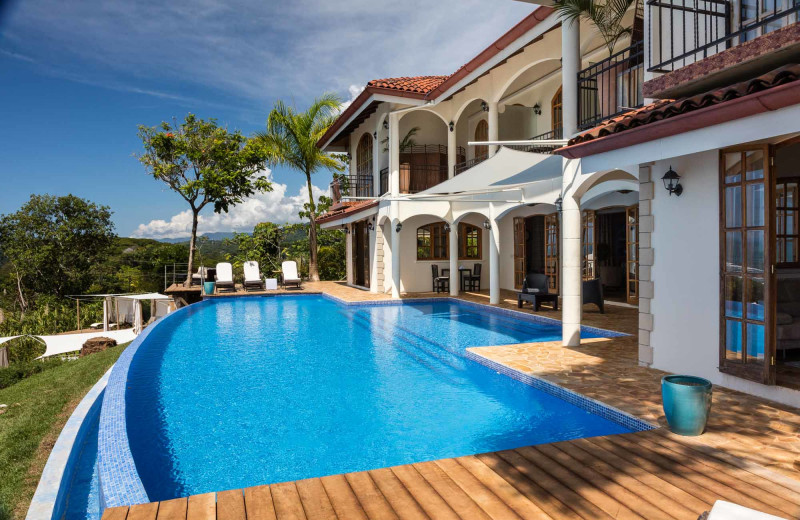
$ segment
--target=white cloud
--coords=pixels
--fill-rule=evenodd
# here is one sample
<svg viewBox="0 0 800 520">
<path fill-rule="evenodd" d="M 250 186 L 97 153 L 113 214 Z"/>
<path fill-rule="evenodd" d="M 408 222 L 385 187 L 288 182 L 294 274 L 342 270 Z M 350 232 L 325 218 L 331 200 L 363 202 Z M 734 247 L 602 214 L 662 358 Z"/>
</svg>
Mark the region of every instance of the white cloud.
<svg viewBox="0 0 800 520">
<path fill-rule="evenodd" d="M 287 195 L 287 185 L 272 181 L 273 191 L 256 195 L 231 208 L 228 213 L 208 213 L 199 215 L 198 234 L 233 231 L 244 232 L 251 232 L 257 223 L 268 221 L 280 224 L 301 222 L 298 213 L 308 201 L 308 190 L 306 185 L 301 186 L 296 195 Z M 138 238 L 182 238 L 191 236 L 192 212 L 188 209 L 172 216 L 169 220 L 157 219 L 139 225 L 130 236 Z M 312 185 L 313 196 L 315 200 L 328 191 Z M 266 175 L 271 178 L 271 172 Z"/>
</svg>

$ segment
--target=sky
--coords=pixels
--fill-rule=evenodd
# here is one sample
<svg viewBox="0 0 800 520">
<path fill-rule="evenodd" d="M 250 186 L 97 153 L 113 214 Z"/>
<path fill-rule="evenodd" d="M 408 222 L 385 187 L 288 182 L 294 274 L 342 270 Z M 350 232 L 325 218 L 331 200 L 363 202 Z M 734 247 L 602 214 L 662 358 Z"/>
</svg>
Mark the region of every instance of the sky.
<svg viewBox="0 0 800 520">
<path fill-rule="evenodd" d="M 509 0 L 173 0 L 169 2 L 145 0 L 0 0 L 0 215 L 16 211 L 33 194 L 65 195 L 70 193 L 110 207 L 119 236 L 172 238 L 189 236 L 191 220 L 185 201 L 148 175 L 133 154 L 142 151 L 136 128 L 193 113 L 249 135 L 264 128 L 266 116 L 277 98 L 301 108 L 323 92 L 335 92 L 346 102 L 353 99 L 370 79 L 402 76 L 452 73 L 534 9 L 533 5 Z M 298 222 L 297 213 L 307 199 L 304 175 L 282 167 L 269 172 L 274 191 L 252 197 L 223 215 L 208 209 L 201 216 L 199 232 L 250 231 L 259 221 Z M 313 177 L 315 197 L 326 191 L 332 175 L 324 171 Z"/>
</svg>

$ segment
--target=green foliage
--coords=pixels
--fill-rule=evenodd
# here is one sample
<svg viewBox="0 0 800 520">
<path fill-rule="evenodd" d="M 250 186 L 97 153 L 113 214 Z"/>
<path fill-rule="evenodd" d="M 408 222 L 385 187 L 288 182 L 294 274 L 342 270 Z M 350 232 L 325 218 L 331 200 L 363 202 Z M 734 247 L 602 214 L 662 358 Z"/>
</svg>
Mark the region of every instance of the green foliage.
<svg viewBox="0 0 800 520">
<path fill-rule="evenodd" d="M 114 237 L 110 208 L 70 195 L 59 197 L 45 195 L 32 195 L 29 201 L 16 212 L 0 217 L 0 247 L 6 260 L 7 274 L 13 280 L 17 303 L 22 310 L 28 309 L 32 295 L 51 295 L 59 296 L 82 293 L 90 286 L 94 267 L 106 258 Z"/>
<path fill-rule="evenodd" d="M 241 273 L 245 261 L 258 261 L 262 275 L 274 278 L 274 272 L 281 268 L 281 260 L 283 232 L 279 226 L 270 222 L 264 222 L 256 225 L 252 234 L 238 233 L 231 239 L 225 240 L 229 244 L 235 246 L 235 253 L 228 253 L 226 260 L 232 263 L 235 273 Z"/>
<path fill-rule="evenodd" d="M 275 104 L 267 119 L 266 131 L 256 134 L 256 142 L 260 145 L 269 164 L 287 166 L 304 174 L 306 178 L 309 200 L 300 214 L 302 218 L 308 218 L 310 223 L 310 234 L 309 278 L 314 281 L 319 280 L 317 260 L 317 235 L 316 218 L 320 212 L 313 199 L 311 175 L 321 170 L 340 172 L 345 168 L 342 162 L 335 156 L 324 152 L 316 145 L 338 117 L 341 101 L 333 94 L 325 94 L 315 100 L 305 112 L 301 112 L 279 100 Z"/>
<path fill-rule="evenodd" d="M 6 368 L 0 368 L 0 389 L 6 388 L 22 380 L 44 371 L 61 365 L 66 362 L 60 358 L 56 357 L 37 361 L 29 361 L 14 364 Z"/>
<path fill-rule="evenodd" d="M 583 19 L 595 26 L 603 39 L 609 51 L 609 55 L 613 55 L 615 46 L 622 37 L 632 34 L 632 27 L 623 25 L 624 16 L 636 0 L 556 0 L 553 7 L 562 20 L 571 24 Z"/>
<path fill-rule="evenodd" d="M 181 124 L 176 121 L 152 127 L 139 126 L 139 136 L 142 140 L 145 152 L 137 157 L 148 174 L 164 183 L 183 198 L 190 206 L 193 218 L 188 261 L 190 274 L 194 266 L 194 250 L 199 212 L 208 204 L 213 205 L 215 212 L 227 212 L 231 205 L 235 205 L 257 192 L 271 191 L 272 185 L 266 176 L 260 174 L 265 164 L 264 147 L 249 140 L 238 131 L 231 132 L 217 124 L 216 119 L 202 120 L 190 113 Z"/>
</svg>

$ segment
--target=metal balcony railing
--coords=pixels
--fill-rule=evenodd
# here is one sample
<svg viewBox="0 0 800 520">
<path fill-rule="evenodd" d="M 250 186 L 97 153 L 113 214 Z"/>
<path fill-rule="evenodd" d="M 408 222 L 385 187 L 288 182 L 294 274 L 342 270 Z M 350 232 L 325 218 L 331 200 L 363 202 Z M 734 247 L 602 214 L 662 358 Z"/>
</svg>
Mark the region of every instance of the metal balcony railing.
<svg viewBox="0 0 800 520">
<path fill-rule="evenodd" d="M 609 57 L 578 72 L 578 100 L 579 128 L 583 130 L 596 126 L 602 121 L 643 105 L 642 89 L 644 74 L 644 46 L 641 40 Z"/>
<path fill-rule="evenodd" d="M 488 158 L 488 153 L 477 156 L 472 159 L 461 162 L 454 165 L 454 175 L 457 175 L 463 172 L 484 161 Z"/>
<path fill-rule="evenodd" d="M 800 9 L 800 0 L 740 0 L 733 2 L 726 0 L 648 0 L 649 18 L 650 49 L 648 70 L 656 72 L 669 72 L 750 40 L 784 26 L 797 22 Z"/>
<path fill-rule="evenodd" d="M 330 185 L 332 202 L 334 205 L 349 197 L 374 197 L 373 180 L 372 174 L 357 174 L 355 175 L 349 175 L 337 176 Z"/>
</svg>

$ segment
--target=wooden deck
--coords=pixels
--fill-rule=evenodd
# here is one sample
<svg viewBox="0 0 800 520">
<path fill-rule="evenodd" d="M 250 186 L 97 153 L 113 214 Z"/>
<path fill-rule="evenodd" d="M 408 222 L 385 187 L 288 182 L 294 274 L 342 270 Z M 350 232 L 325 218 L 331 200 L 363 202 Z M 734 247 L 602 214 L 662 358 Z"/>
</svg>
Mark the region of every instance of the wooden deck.
<svg viewBox="0 0 800 520">
<path fill-rule="evenodd" d="M 562 442 L 491 453 L 373 470 L 206 494 L 149 504 L 107 509 L 102 520 L 158 520 L 433 519 L 681 519 L 694 520 L 719 498 L 785 518 L 800 518 L 800 481 L 742 460 L 727 452 L 683 440 L 661 428 L 651 431 Z"/>
</svg>

